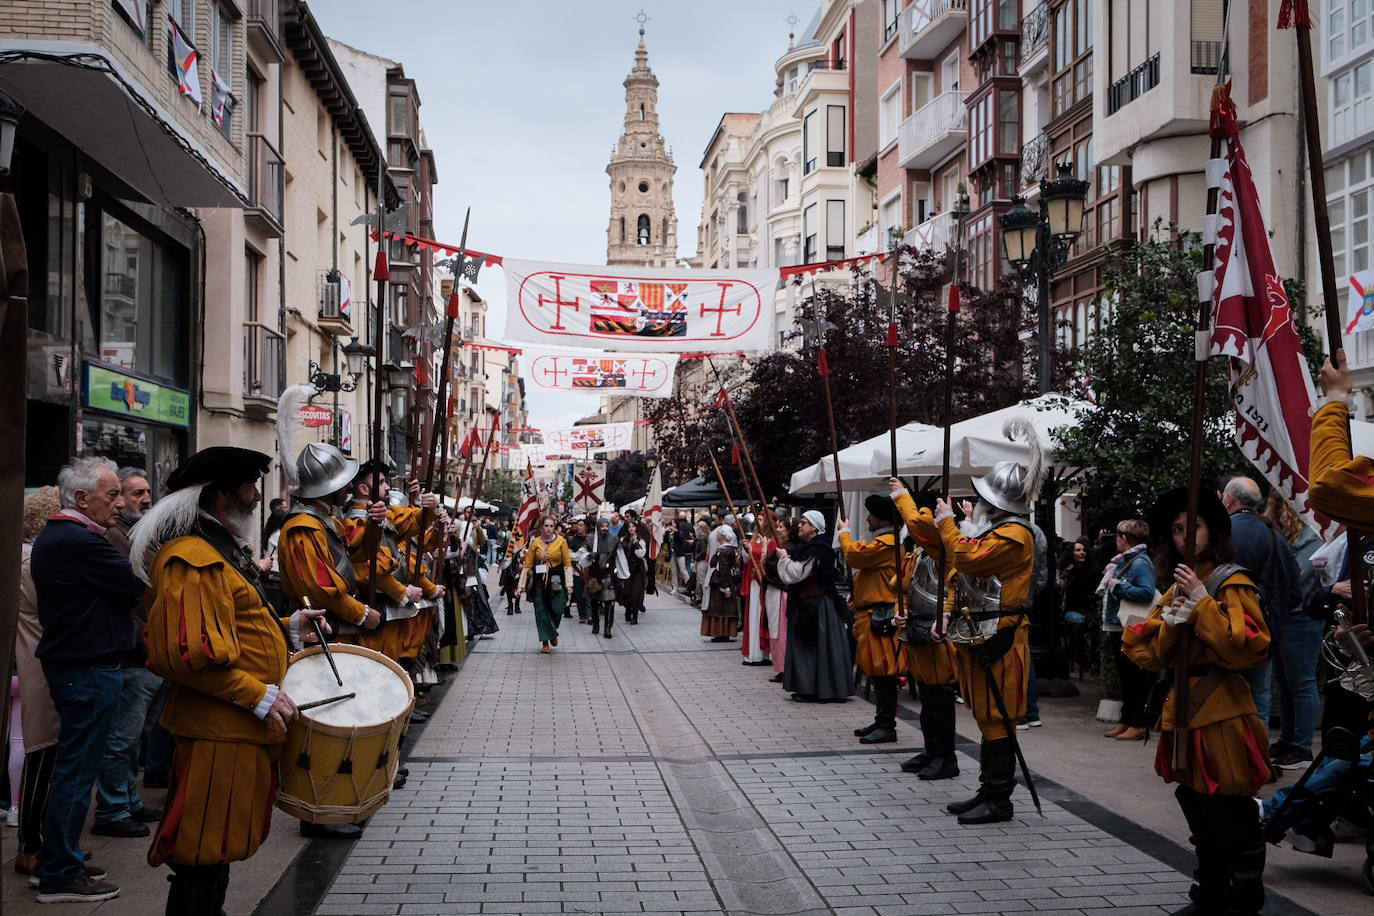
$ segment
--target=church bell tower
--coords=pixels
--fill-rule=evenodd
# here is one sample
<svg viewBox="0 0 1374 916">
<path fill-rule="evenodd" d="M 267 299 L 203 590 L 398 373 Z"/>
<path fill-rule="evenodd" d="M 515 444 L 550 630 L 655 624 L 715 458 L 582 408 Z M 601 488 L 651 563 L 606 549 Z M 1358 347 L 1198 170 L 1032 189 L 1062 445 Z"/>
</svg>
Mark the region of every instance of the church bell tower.
<svg viewBox="0 0 1374 916">
<path fill-rule="evenodd" d="M 633 68 L 624 81 L 626 106 L 623 132 L 606 169 L 610 178 L 611 208 L 607 239 L 607 265 L 670 266 L 676 262 L 677 226 L 673 203 L 672 184 L 676 167 L 660 133 L 657 111 L 658 80 L 649 67 L 642 20 Z"/>
</svg>

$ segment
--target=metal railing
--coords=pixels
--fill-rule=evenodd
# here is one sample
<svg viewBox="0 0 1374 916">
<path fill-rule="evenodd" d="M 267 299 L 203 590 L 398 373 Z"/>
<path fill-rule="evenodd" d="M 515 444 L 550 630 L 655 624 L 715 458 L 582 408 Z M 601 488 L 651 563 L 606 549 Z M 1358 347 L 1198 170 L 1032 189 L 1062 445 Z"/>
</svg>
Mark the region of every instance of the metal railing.
<svg viewBox="0 0 1374 916">
<path fill-rule="evenodd" d="M 284 388 L 284 367 L 285 337 L 277 330 L 259 322 L 244 322 L 244 396 L 251 398 L 277 400 Z"/>
<path fill-rule="evenodd" d="M 1049 135 L 1043 131 L 1023 146 L 1021 158 L 1020 181 L 1022 187 L 1032 186 L 1049 176 L 1049 166 L 1051 157 Z"/>
<path fill-rule="evenodd" d="M 964 103 L 969 93 L 962 91 L 949 91 L 940 94 L 901 123 L 899 130 L 899 156 L 903 158 L 922 149 L 950 131 L 967 129 L 967 109 Z"/>
<path fill-rule="evenodd" d="M 1223 43 L 1218 40 L 1199 41 L 1195 40 L 1191 42 L 1190 69 L 1193 74 L 1215 75 L 1218 71 L 1222 55 Z"/>
<path fill-rule="evenodd" d="M 943 251 L 951 242 L 954 237 L 954 219 L 950 210 L 929 219 L 905 233 L 901 244 L 913 247 L 921 252 L 930 250 Z"/>
<path fill-rule="evenodd" d="M 1108 91 L 1107 108 L 1108 114 L 1114 113 L 1159 84 L 1160 78 L 1160 54 L 1156 54 L 1135 68 L 1115 83 L 1110 86 Z"/>
<path fill-rule="evenodd" d="M 261 133 L 249 133 L 248 138 L 248 188 L 250 200 L 253 206 L 270 216 L 279 226 L 282 222 L 284 167 L 282 157 Z"/>
<path fill-rule="evenodd" d="M 323 321 L 334 321 L 351 322 L 351 316 L 343 314 L 341 307 L 341 283 L 339 279 L 330 279 L 328 271 L 320 271 L 318 283 L 319 319 Z"/>
<path fill-rule="evenodd" d="M 132 299 L 137 297 L 137 276 L 116 272 L 106 272 L 103 293 Z"/>
<path fill-rule="evenodd" d="M 1023 61 L 1029 58 L 1048 45 L 1050 36 L 1050 21 L 1047 4 L 1041 1 L 1021 22 L 1021 39 L 1019 53 L 1019 59 Z"/>
<path fill-rule="evenodd" d="M 901 21 L 902 36 L 899 44 L 904 48 L 908 47 L 923 31 L 951 11 L 966 11 L 968 6 L 967 0 L 930 0 L 930 2 L 912 4 L 905 9 Z"/>
</svg>

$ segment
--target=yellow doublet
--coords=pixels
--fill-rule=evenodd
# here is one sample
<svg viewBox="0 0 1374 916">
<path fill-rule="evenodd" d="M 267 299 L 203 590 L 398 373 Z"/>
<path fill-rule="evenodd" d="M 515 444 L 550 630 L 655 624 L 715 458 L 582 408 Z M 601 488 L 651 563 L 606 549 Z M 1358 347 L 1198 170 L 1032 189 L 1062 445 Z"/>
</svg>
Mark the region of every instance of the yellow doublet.
<svg viewBox="0 0 1374 916">
<path fill-rule="evenodd" d="M 853 631 L 856 644 L 856 662 L 865 675 L 870 677 L 899 676 L 904 670 L 900 643 L 895 633 L 888 637 L 875 637 L 870 630 L 872 605 L 891 604 L 896 602 L 894 535 L 890 533 L 880 535 L 872 542 L 856 542 L 847 531 L 840 533 L 839 540 L 846 562 L 854 572 L 853 589 L 854 616 Z"/>
<path fill-rule="evenodd" d="M 303 605 L 322 608 L 355 625 L 361 624 L 368 608 L 351 595 L 354 583 L 345 580 L 335 566 L 328 548 L 328 535 L 323 521 L 309 514 L 301 513 L 291 516 L 283 527 L 279 537 L 280 574 L 284 591 Z"/>
<path fill-rule="evenodd" d="M 571 555 L 566 540 L 561 536 L 556 536 L 551 543 L 546 543 L 540 538 L 536 537 L 527 551 L 523 565 L 525 569 L 533 571 L 537 565 L 545 565 L 550 567 L 551 572 L 553 567 L 570 567 L 572 563 Z"/>
</svg>

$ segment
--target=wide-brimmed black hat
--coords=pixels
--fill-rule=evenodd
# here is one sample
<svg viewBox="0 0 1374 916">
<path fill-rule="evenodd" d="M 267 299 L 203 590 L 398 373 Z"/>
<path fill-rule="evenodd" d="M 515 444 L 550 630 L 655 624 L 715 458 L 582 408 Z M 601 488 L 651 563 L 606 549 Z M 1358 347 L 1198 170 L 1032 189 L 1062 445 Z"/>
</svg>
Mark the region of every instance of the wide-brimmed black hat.
<svg viewBox="0 0 1374 916">
<path fill-rule="evenodd" d="M 167 482 L 168 491 L 173 492 L 192 486 L 207 484 L 219 489 L 231 489 L 246 483 L 255 482 L 267 472 L 271 464 L 271 456 L 257 451 L 231 446 L 213 446 L 201 450 L 188 458 L 169 475 Z"/>
<path fill-rule="evenodd" d="M 355 481 L 359 481 L 365 478 L 369 481 L 375 471 L 381 478 L 388 478 L 393 472 L 393 468 L 387 461 L 377 458 L 372 458 L 362 463 L 354 477 Z"/>
<path fill-rule="evenodd" d="M 892 525 L 900 523 L 900 514 L 894 502 L 890 496 L 875 493 L 868 496 L 864 502 L 865 511 L 879 519 Z"/>
<path fill-rule="evenodd" d="M 1188 501 L 1188 489 L 1184 487 L 1171 490 L 1160 497 L 1148 513 L 1148 520 L 1152 537 L 1156 543 L 1166 543 L 1170 540 L 1173 521 L 1179 514 L 1187 511 Z M 1219 499 L 1211 489 L 1203 487 L 1199 494 L 1198 513 L 1207 526 L 1213 539 L 1224 537 L 1230 539 L 1231 525 L 1229 514 Z"/>
</svg>

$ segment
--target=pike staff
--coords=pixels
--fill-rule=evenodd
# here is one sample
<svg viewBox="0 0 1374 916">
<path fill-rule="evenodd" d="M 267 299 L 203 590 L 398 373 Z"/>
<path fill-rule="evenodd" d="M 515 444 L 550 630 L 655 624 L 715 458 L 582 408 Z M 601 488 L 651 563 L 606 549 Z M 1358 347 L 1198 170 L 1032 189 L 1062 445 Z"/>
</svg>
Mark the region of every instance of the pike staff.
<svg viewBox="0 0 1374 916">
<path fill-rule="evenodd" d="M 383 398 L 381 378 L 385 341 L 382 333 L 386 295 L 390 277 L 386 247 L 387 243 L 385 217 L 385 166 L 379 162 L 377 188 L 378 197 L 377 206 L 378 247 L 373 275 L 377 288 L 374 306 L 374 328 L 375 336 L 373 384 L 373 407 L 370 435 L 370 452 L 374 462 L 370 486 L 370 499 L 376 501 L 379 494 L 381 473 Z M 369 607 L 376 606 L 377 557 L 382 535 L 382 523 L 369 518 L 365 538 L 365 546 L 369 560 Z"/>
<path fill-rule="evenodd" d="M 459 252 L 456 259 L 454 287 L 448 301 L 443 336 L 443 354 L 435 410 L 435 423 L 431 433 L 431 439 L 426 460 L 422 492 L 433 492 L 436 441 L 439 446 L 441 455 L 439 472 L 440 486 L 444 483 L 447 466 L 447 432 L 450 415 L 448 399 L 448 390 L 451 372 L 453 334 L 455 322 L 459 315 L 461 302 L 460 285 L 462 278 L 470 216 L 470 208 L 466 211 Z M 424 508 L 421 515 L 420 533 L 422 538 L 432 522 L 432 511 Z M 416 549 L 412 582 L 419 573 L 421 550 Z M 437 421 L 442 411 L 442 425 Z"/>
<path fill-rule="evenodd" d="M 1326 327 L 1332 366 L 1339 365 L 1337 357 L 1343 339 L 1335 272 L 1325 180 L 1324 154 L 1321 145 L 1319 113 L 1311 38 L 1311 15 L 1307 0 L 1284 0 L 1280 10 L 1278 29 L 1294 27 L 1297 43 L 1303 132 L 1305 136 L 1324 303 Z M 1364 557 L 1359 548 L 1361 533 L 1348 529 L 1347 542 L 1355 547 L 1347 550 L 1353 624 L 1368 620 Z M 1347 439 L 1350 434 L 1347 418 Z"/>
<path fill-rule="evenodd" d="M 896 443 L 897 409 L 896 353 L 899 345 L 899 334 L 897 320 L 897 290 L 900 277 L 900 246 L 893 237 L 890 252 L 892 270 L 887 333 L 886 337 L 889 415 L 890 476 L 897 480 L 897 447 Z M 904 547 L 901 532 L 894 529 L 893 546 L 897 584 L 895 591 L 895 613 L 898 618 L 906 618 L 906 594 L 901 582 L 904 559 Z"/>
<path fill-rule="evenodd" d="M 758 494 L 761 518 L 766 520 L 769 533 L 773 532 L 772 519 L 764 504 L 764 491 L 755 469 L 754 463 L 727 388 L 712 360 L 708 356 L 707 361 L 721 387 L 721 392 L 716 406 L 725 406 L 732 426 L 733 436 L 743 454 L 745 466 L 754 483 L 754 487 Z M 749 481 L 745 479 L 746 492 L 749 488 Z M 742 466 L 741 471 L 743 477 L 746 468 Z"/>
<path fill-rule="evenodd" d="M 738 519 L 739 517 L 731 496 L 713 452 L 708 449 L 708 454 L 723 492 L 731 514 Z"/>
</svg>

